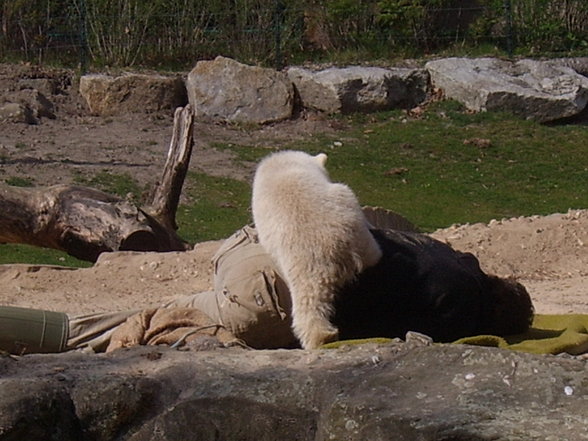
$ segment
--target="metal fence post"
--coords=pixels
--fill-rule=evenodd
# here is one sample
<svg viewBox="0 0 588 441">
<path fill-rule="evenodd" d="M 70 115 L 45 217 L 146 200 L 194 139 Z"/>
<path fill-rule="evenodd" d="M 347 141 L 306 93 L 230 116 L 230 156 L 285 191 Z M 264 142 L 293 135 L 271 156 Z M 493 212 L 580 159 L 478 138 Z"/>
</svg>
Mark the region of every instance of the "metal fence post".
<svg viewBox="0 0 588 441">
<path fill-rule="evenodd" d="M 514 50 L 513 25 L 512 8 L 512 4 L 511 0 L 504 0 L 503 4 L 504 10 L 504 14 L 506 26 L 506 49 L 508 56 L 512 58 Z"/>
<path fill-rule="evenodd" d="M 79 17 L 79 29 L 80 51 L 80 75 L 85 74 L 87 70 L 88 58 L 87 26 L 87 17 L 86 0 L 80 0 Z"/>
<path fill-rule="evenodd" d="M 275 0 L 274 19 L 273 19 L 275 54 L 275 66 L 276 70 L 281 70 L 283 67 L 282 51 L 282 47 L 281 35 L 282 29 L 281 29 L 284 11 L 284 6 L 281 0 Z"/>
</svg>

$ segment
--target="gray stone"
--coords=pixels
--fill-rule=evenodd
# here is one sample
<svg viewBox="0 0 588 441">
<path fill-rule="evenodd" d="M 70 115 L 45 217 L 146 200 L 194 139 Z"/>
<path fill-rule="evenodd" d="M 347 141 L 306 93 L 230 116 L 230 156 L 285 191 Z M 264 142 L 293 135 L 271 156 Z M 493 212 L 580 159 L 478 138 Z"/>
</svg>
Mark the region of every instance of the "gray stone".
<svg viewBox="0 0 588 441">
<path fill-rule="evenodd" d="M 184 82 L 180 77 L 172 77 L 160 75 L 132 74 L 127 74 L 115 77 L 101 74 L 90 74 L 81 77 L 79 89 L 81 94 L 86 101 L 90 110 L 94 114 L 104 116 L 110 116 L 128 113 L 150 113 L 168 109 L 173 111 L 176 107 L 183 106 L 188 102 Z"/>
<path fill-rule="evenodd" d="M 547 60 L 548 64 L 557 66 L 558 65 L 568 67 L 572 69 L 582 76 L 588 77 L 588 57 L 566 57 L 564 58 L 558 58 Z"/>
<path fill-rule="evenodd" d="M 51 78 L 26 78 L 24 79 L 19 79 L 17 85 L 18 89 L 34 89 L 38 91 L 46 96 L 50 96 L 58 93 L 59 90 L 58 85 L 56 80 Z"/>
<path fill-rule="evenodd" d="M 287 72 L 289 77 L 294 84 L 300 96 L 303 107 L 331 113 L 372 112 L 396 108 L 412 108 L 426 99 L 428 87 L 428 73 L 421 69 L 398 68 L 390 69 L 371 67 L 352 66 L 344 68 L 338 68 L 334 67 L 319 71 L 314 71 L 299 67 L 289 68 Z"/>
<path fill-rule="evenodd" d="M 161 347 L 139 347 L 103 355 L 89 355 L 78 353 L 35 355 L 12 358 L 0 355 L 0 441 L 22 439 L 75 440 L 80 439 L 149 441 L 187 439 L 212 440 L 327 440 L 389 440 L 418 441 L 457 440 L 533 441 L 543 440 L 576 441 L 587 439 L 588 409 L 585 360 L 552 356 L 531 355 L 499 349 L 460 345 L 412 345 L 396 342 L 387 344 L 344 345 L 334 350 L 249 350 L 234 348 L 209 351 L 179 351 Z"/>
<path fill-rule="evenodd" d="M 293 112 L 294 92 L 292 84 L 284 73 L 266 68 L 245 65 L 231 59 L 220 56 L 211 61 L 199 61 L 188 76 L 186 84 L 188 92 L 189 101 L 195 110 L 195 116 L 199 118 L 233 122 L 256 123 L 261 124 L 283 120 L 291 117 Z"/>
<path fill-rule="evenodd" d="M 34 116 L 32 111 L 27 106 L 22 104 L 9 102 L 4 104 L 0 105 L 0 121 L 15 122 L 20 123 L 35 124 L 39 122 Z"/>
<path fill-rule="evenodd" d="M 491 58 L 468 59 L 464 58 L 449 58 L 428 62 L 425 67 L 430 73 L 432 84 L 444 90 L 446 96 L 462 103 L 469 109 L 475 111 L 485 111 L 489 110 L 508 111 L 527 119 L 547 122 L 578 115 L 588 105 L 588 79 L 566 66 L 527 59 L 513 62 Z"/>
<path fill-rule="evenodd" d="M 36 89 L 25 89 L 17 91 L 8 92 L 2 97 L 6 103 L 0 106 L 0 119 L 7 121 L 18 122 L 22 122 L 30 124 L 38 124 L 43 117 L 52 119 L 56 118 L 54 111 L 55 109 L 53 102 L 48 99 Z"/>
</svg>

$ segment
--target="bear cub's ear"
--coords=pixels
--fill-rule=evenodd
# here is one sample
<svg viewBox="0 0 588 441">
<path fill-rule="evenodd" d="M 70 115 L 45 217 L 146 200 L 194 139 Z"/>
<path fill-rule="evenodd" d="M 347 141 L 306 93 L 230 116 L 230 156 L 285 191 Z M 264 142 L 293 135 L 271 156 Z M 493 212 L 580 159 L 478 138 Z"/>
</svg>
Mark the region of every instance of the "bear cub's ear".
<svg viewBox="0 0 588 441">
<path fill-rule="evenodd" d="M 324 167 L 327 161 L 327 155 L 324 153 L 320 153 L 315 156 L 314 157 L 320 165 Z"/>
</svg>

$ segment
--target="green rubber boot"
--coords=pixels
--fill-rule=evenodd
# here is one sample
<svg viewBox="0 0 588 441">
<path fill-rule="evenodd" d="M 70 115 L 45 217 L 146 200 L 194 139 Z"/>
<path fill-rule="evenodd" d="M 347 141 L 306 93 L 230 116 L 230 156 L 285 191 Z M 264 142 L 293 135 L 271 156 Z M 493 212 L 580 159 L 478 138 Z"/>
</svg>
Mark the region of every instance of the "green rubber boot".
<svg viewBox="0 0 588 441">
<path fill-rule="evenodd" d="M 65 350 L 69 332 L 69 322 L 68 317 L 65 313 L 34 309 L 4 306 L 0 306 L 0 349 L 16 355 L 20 355 L 28 353 L 48 353 L 61 352 Z"/>
</svg>

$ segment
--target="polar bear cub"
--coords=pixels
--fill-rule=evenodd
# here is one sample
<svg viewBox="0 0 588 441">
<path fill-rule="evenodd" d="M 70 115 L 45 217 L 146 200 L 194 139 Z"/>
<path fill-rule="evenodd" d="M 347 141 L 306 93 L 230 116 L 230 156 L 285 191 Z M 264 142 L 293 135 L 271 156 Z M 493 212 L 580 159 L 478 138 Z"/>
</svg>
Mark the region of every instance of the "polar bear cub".
<svg viewBox="0 0 588 441">
<path fill-rule="evenodd" d="M 312 349 L 338 338 L 338 331 L 330 322 L 336 290 L 345 283 L 351 280 L 364 269 L 377 263 L 382 255 L 379 246 L 371 234 L 359 204 L 352 190 L 344 184 L 331 182 L 325 167 L 327 156 L 322 153 L 314 156 L 298 151 L 282 151 L 264 158 L 257 167 L 253 184 L 252 211 L 260 243 L 276 262 L 291 292 L 292 304 L 292 327 L 303 348 Z"/>
</svg>

